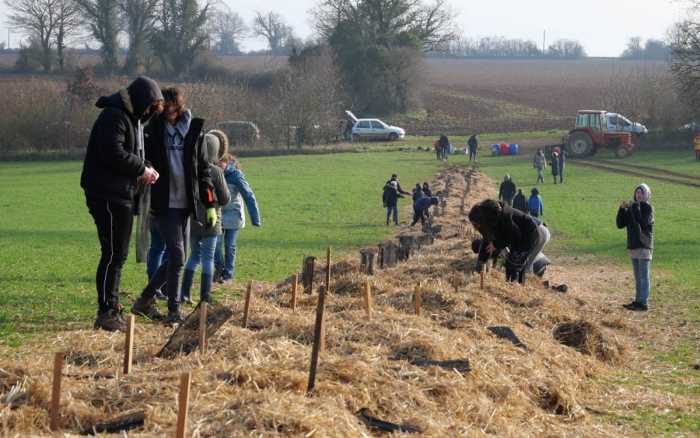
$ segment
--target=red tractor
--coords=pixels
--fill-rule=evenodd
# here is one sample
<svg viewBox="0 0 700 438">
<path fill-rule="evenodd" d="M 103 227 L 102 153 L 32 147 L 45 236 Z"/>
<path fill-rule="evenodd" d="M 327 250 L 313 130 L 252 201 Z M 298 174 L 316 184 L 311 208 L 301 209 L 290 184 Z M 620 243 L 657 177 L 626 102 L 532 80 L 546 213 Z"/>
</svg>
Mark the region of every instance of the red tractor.
<svg viewBox="0 0 700 438">
<path fill-rule="evenodd" d="M 577 115 L 575 128 L 564 137 L 563 142 L 570 157 L 585 157 L 593 155 L 601 148 L 613 148 L 618 157 L 626 157 L 632 153 L 634 146 L 631 132 L 626 132 L 624 126 L 618 126 L 615 122 L 617 118 L 624 119 L 616 114 L 594 110 L 580 110 Z M 611 119 L 612 115 L 616 116 L 615 120 Z"/>
</svg>

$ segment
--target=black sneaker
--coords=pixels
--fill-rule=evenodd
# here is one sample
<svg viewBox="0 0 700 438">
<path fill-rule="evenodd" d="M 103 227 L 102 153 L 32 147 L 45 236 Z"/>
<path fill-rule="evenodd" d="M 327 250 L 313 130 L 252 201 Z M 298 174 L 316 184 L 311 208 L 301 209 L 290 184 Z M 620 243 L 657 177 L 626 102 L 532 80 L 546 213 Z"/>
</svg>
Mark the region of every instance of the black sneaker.
<svg viewBox="0 0 700 438">
<path fill-rule="evenodd" d="M 167 325 L 171 325 L 180 324 L 184 322 L 184 320 L 181 315 L 179 310 L 169 310 L 168 313 L 166 320 L 165 318 L 165 322 Z"/>
<path fill-rule="evenodd" d="M 126 323 L 119 310 L 115 309 L 110 309 L 108 310 L 97 314 L 97 317 L 94 324 L 94 329 L 101 329 L 112 332 L 117 331 L 126 332 L 127 327 Z"/>
<path fill-rule="evenodd" d="M 623 304 L 623 307 L 629 310 L 634 311 L 648 311 L 648 306 L 645 304 L 634 301 L 632 302 L 627 304 Z"/>
<path fill-rule="evenodd" d="M 141 295 L 134 303 L 131 308 L 131 312 L 137 315 L 145 317 L 155 321 L 160 321 L 166 318 L 158 311 L 156 304 L 155 298 L 146 299 Z"/>
<path fill-rule="evenodd" d="M 638 311 L 648 311 L 648 307 L 647 304 L 639 303 L 635 303 L 634 307 L 631 309 L 629 310 Z"/>
</svg>

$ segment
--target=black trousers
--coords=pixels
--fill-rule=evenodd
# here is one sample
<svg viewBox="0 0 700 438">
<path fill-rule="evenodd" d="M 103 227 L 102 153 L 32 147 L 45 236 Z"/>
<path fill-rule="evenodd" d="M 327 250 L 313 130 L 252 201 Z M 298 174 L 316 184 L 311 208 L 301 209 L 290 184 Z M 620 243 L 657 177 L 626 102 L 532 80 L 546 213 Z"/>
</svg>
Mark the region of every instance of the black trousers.
<svg viewBox="0 0 700 438">
<path fill-rule="evenodd" d="M 167 259 L 154 273 L 144 291 L 144 297 L 149 298 L 155 295 L 156 291 L 167 284 L 168 309 L 173 311 L 178 309 L 181 297 L 181 276 L 186 254 L 186 243 L 189 237 L 189 213 L 187 209 L 176 209 L 170 208 L 166 214 L 154 218 L 156 226 L 161 236 L 165 242 Z"/>
<path fill-rule="evenodd" d="M 101 255 L 96 274 L 96 286 L 99 311 L 104 312 L 108 310 L 117 308 L 119 303 L 119 288 L 122 269 L 128 257 L 128 250 L 133 224 L 133 207 L 102 199 L 92 198 L 86 198 L 86 203 L 96 225 L 101 249 Z"/>
</svg>

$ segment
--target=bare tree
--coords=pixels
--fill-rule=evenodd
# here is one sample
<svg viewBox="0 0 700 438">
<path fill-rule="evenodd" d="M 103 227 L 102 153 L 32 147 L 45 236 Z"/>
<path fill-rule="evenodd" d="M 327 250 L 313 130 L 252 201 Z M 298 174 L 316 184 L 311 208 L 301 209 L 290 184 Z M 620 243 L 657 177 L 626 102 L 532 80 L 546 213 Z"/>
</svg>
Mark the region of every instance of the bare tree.
<svg viewBox="0 0 700 438">
<path fill-rule="evenodd" d="M 156 14 L 156 10 L 159 0 L 119 0 L 118 4 L 123 17 L 129 39 L 129 47 L 124 68 L 125 72 L 129 74 L 140 73 L 143 69 L 146 46 L 151 36 L 155 22 Z"/>
<path fill-rule="evenodd" d="M 118 64 L 118 43 L 117 36 L 119 32 L 119 25 L 118 6 L 116 0 L 74 0 L 79 5 L 84 22 L 88 25 L 93 37 L 102 44 L 101 53 L 104 69 L 110 73 L 116 71 Z"/>
<path fill-rule="evenodd" d="M 50 72 L 52 65 L 52 46 L 54 42 L 53 38 L 58 23 L 57 16 L 57 6 L 58 0 L 5 0 L 6 5 L 11 12 L 8 19 L 9 24 L 14 28 L 23 31 L 40 44 L 42 52 L 41 64 L 45 72 Z"/>
<path fill-rule="evenodd" d="M 271 54 L 275 55 L 280 53 L 285 44 L 287 39 L 292 35 L 292 28 L 286 24 L 281 16 L 274 12 L 270 11 L 266 13 L 257 12 L 253 22 L 253 31 L 254 35 L 263 37 L 267 39 Z"/>
<path fill-rule="evenodd" d="M 250 31 L 243 19 L 238 13 L 231 11 L 228 7 L 224 10 L 214 11 L 211 18 L 211 31 L 216 40 L 215 45 L 218 52 L 225 55 L 232 55 L 240 53 L 240 41 L 246 37 Z"/>
<path fill-rule="evenodd" d="M 194 64 L 198 55 L 205 47 L 209 40 L 209 35 L 206 30 L 210 9 L 209 2 L 200 7 L 198 0 L 162 0 L 157 11 L 157 27 L 153 34 L 152 43 L 164 68 L 177 76 L 187 73 Z"/>
<path fill-rule="evenodd" d="M 78 31 L 82 25 L 80 17 L 80 11 L 77 3 L 73 0 L 57 0 L 57 22 L 55 38 L 56 42 L 57 58 L 59 66 L 59 71 L 63 73 L 65 66 L 65 55 L 66 41 Z"/>
</svg>

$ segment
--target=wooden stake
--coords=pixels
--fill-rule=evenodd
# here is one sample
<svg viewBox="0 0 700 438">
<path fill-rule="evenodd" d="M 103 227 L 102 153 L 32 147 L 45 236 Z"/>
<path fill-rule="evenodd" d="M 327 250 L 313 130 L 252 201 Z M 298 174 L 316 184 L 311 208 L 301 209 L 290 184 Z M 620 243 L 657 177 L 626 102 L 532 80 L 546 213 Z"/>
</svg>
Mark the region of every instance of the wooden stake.
<svg viewBox="0 0 700 438">
<path fill-rule="evenodd" d="M 421 291 L 421 287 L 420 283 L 418 283 L 415 288 L 414 299 L 415 310 L 415 314 L 419 316 L 421 312 L 422 300 Z"/>
<path fill-rule="evenodd" d="M 60 402 L 61 384 L 63 365 L 64 365 L 65 353 L 61 352 L 55 353 L 54 360 L 53 374 L 52 395 L 50 409 L 50 428 L 53 432 L 59 429 L 60 411 Z"/>
<path fill-rule="evenodd" d="M 191 372 L 181 374 L 178 402 L 178 412 L 176 434 L 176 438 L 184 438 L 187 434 L 187 422 L 191 376 Z"/>
<path fill-rule="evenodd" d="M 485 267 L 481 269 L 480 276 L 480 288 L 483 289 L 484 289 L 484 271 Z"/>
<path fill-rule="evenodd" d="M 128 316 L 127 323 L 127 329 L 125 339 L 124 355 L 123 366 L 123 374 L 127 375 L 131 372 L 133 355 L 134 332 L 135 326 L 135 315 L 132 314 Z"/>
<path fill-rule="evenodd" d="M 327 293 L 330 293 L 331 271 L 331 249 L 329 246 L 327 249 L 326 274 L 326 289 Z"/>
<path fill-rule="evenodd" d="M 324 289 L 326 294 L 330 294 L 331 270 L 331 248 L 329 246 L 327 249 L 326 272 L 325 285 Z M 325 342 L 326 334 L 325 325 L 325 321 L 323 318 L 321 321 L 321 331 L 320 342 L 319 344 L 321 353 L 325 351 Z"/>
<path fill-rule="evenodd" d="M 296 311 L 297 301 L 298 286 L 299 280 L 299 276 L 298 274 L 294 274 L 293 279 L 292 292 L 291 301 L 290 305 L 292 309 L 292 311 Z"/>
<path fill-rule="evenodd" d="M 208 303 L 205 301 L 200 302 L 199 317 L 199 338 L 200 354 L 206 354 L 207 340 Z"/>
<path fill-rule="evenodd" d="M 245 299 L 244 312 L 242 327 L 245 328 L 247 327 L 248 318 L 249 314 L 249 310 L 251 298 L 252 287 L 253 283 L 254 282 L 250 281 L 247 287 Z"/>
<path fill-rule="evenodd" d="M 371 319 L 372 313 L 372 307 L 371 286 L 369 280 L 365 282 L 364 289 L 364 303 L 368 319 Z"/>
<path fill-rule="evenodd" d="M 317 368 L 320 352 L 321 354 L 321 343 L 324 335 L 323 330 L 323 326 L 326 291 L 324 287 L 319 292 L 315 323 L 314 332 L 314 341 L 312 351 L 307 390 L 307 395 L 311 397 L 315 384 Z"/>
</svg>

